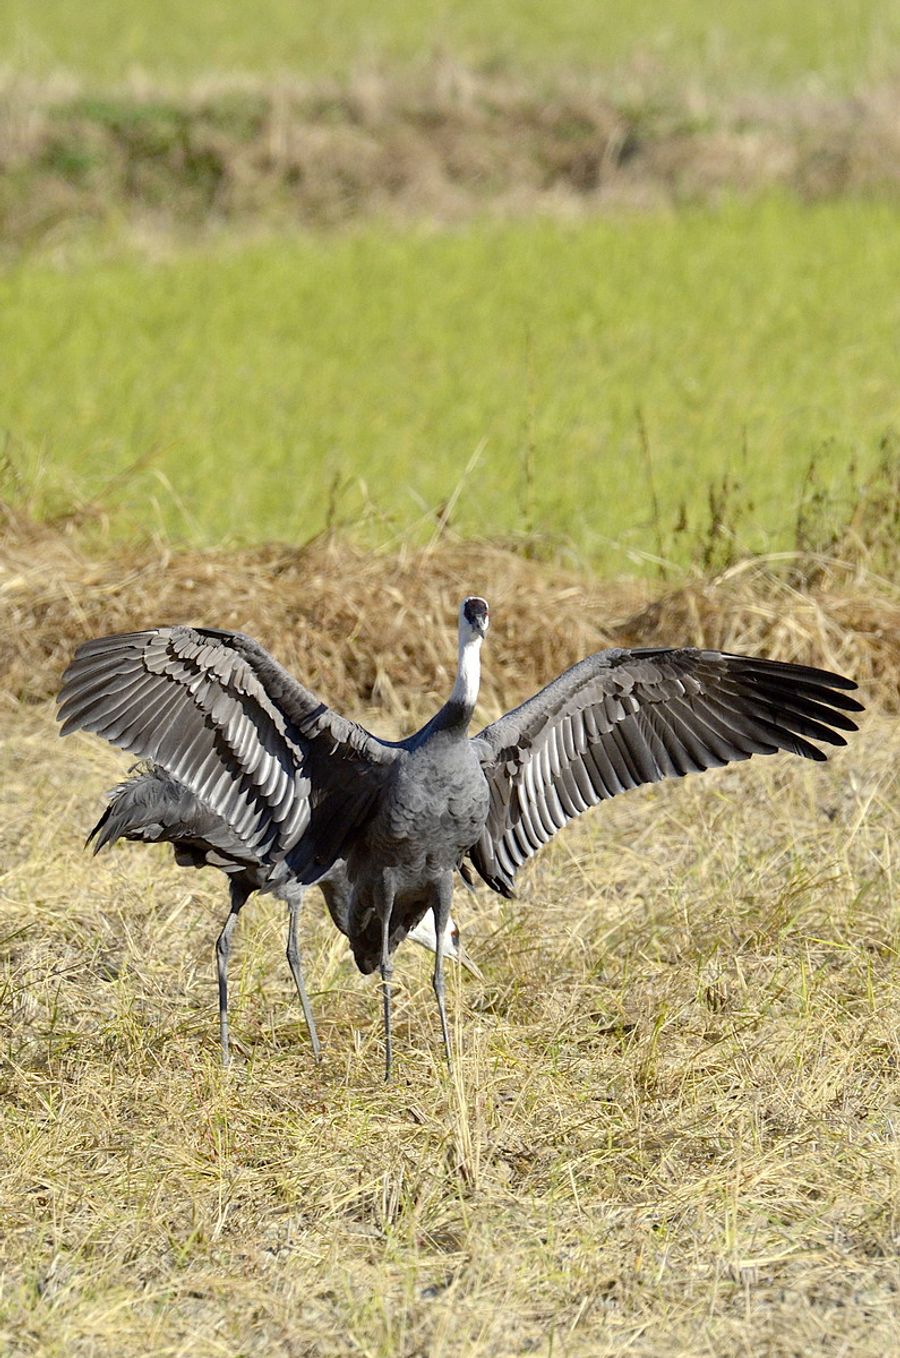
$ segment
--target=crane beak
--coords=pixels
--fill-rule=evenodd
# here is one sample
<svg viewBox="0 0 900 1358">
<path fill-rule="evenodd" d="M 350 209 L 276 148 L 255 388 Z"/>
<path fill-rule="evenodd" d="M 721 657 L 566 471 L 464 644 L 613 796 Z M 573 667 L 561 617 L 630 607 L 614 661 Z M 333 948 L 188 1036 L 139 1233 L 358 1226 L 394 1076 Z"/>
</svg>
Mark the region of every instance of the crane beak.
<svg viewBox="0 0 900 1358">
<path fill-rule="evenodd" d="M 484 976 L 480 969 L 474 961 L 469 955 L 460 940 L 457 945 L 456 958 L 457 962 L 474 976 L 479 981 L 484 982 Z"/>
</svg>

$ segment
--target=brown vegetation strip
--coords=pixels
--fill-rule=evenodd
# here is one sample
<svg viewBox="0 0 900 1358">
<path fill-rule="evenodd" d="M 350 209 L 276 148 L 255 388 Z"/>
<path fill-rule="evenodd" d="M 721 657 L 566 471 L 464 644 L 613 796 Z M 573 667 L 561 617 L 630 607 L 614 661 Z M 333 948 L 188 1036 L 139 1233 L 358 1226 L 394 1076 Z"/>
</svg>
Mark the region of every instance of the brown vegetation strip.
<svg viewBox="0 0 900 1358">
<path fill-rule="evenodd" d="M 503 710 L 591 651 L 607 645 L 702 645 L 821 665 L 854 675 L 864 687 L 864 697 L 897 711 L 900 667 L 900 596 L 889 583 L 866 569 L 823 558 L 793 561 L 777 574 L 766 560 L 741 563 L 712 579 L 693 578 L 675 587 L 634 580 L 606 581 L 534 560 L 495 544 L 441 540 L 433 549 L 374 555 L 341 540 L 318 540 L 300 548 L 278 545 L 228 550 L 173 550 L 150 546 L 95 560 L 63 532 L 22 527 L 10 531 L 0 552 L 0 690 L 30 703 L 53 695 L 73 650 L 85 637 L 165 623 L 202 623 L 248 631 L 274 650 L 283 663 L 335 705 L 350 712 L 374 705 L 400 723 L 414 718 L 445 694 L 455 661 L 454 625 L 458 601 L 465 593 L 482 592 L 492 603 L 492 634 L 481 702 L 487 715 Z"/>
<path fill-rule="evenodd" d="M 453 221 L 475 212 L 595 212 L 611 205 L 638 207 L 781 187 L 815 199 L 850 192 L 896 192 L 900 179 L 900 91 L 887 86 L 848 97 L 819 95 L 716 97 L 693 91 L 613 97 L 602 80 L 575 77 L 537 84 L 508 75 L 484 74 L 442 61 L 420 70 L 360 76 L 346 84 L 209 82 L 178 93 L 144 85 L 97 96 L 65 83 L 37 85 L 13 78 L 0 88 L 0 235 L 9 243 L 28 239 L 61 219 L 128 212 L 178 224 L 268 216 L 319 226 L 385 212 Z"/>
</svg>

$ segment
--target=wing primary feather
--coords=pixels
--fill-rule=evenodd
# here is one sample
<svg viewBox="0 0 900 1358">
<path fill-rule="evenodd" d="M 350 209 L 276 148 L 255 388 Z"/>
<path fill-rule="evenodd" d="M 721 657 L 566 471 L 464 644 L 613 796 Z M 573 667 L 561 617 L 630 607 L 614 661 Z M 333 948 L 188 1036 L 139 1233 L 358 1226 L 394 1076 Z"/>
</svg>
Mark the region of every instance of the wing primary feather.
<svg viewBox="0 0 900 1358">
<path fill-rule="evenodd" d="M 856 681 L 835 672 L 794 663 L 767 659 L 762 657 L 743 656 L 732 653 L 722 653 L 721 657 L 729 666 L 748 674 L 756 673 L 765 676 L 778 676 L 791 683 L 810 681 L 819 687 L 853 690 L 858 688 Z"/>
<path fill-rule="evenodd" d="M 774 754 L 780 748 L 777 738 L 777 728 L 768 720 L 746 707 L 738 711 L 735 707 L 719 694 L 707 692 L 704 696 L 704 703 L 707 709 L 717 717 L 722 725 L 730 732 L 733 739 L 737 737 L 751 742 L 751 753 Z"/>
<path fill-rule="evenodd" d="M 140 693 L 141 687 L 148 682 L 148 676 L 139 671 L 121 677 L 123 681 L 111 692 L 102 685 L 82 692 L 74 698 L 67 694 L 59 715 L 64 718 L 65 733 L 80 726 L 87 726 L 100 720 L 111 720 L 126 704 L 133 703 Z"/>
<path fill-rule="evenodd" d="M 755 706 L 752 710 L 747 706 L 737 710 L 732 705 L 717 704 L 724 717 L 737 732 L 747 735 L 759 742 L 753 753 L 772 754 L 779 750 L 786 750 L 821 762 L 826 757 L 819 749 L 798 735 L 794 735 L 774 720 L 770 712 Z M 706 695 L 706 702 L 712 701 L 710 695 Z"/>
<path fill-rule="evenodd" d="M 846 744 L 844 738 L 833 730 L 830 723 L 844 730 L 857 730 L 856 724 L 842 714 L 825 709 L 817 704 L 802 704 L 792 699 L 790 694 L 776 700 L 772 700 L 772 719 L 790 729 L 812 738 L 838 745 Z"/>
<path fill-rule="evenodd" d="M 746 760 L 754 751 L 754 744 L 732 725 L 722 720 L 708 696 L 693 700 L 692 709 L 702 720 L 717 753 L 728 762 Z"/>
<path fill-rule="evenodd" d="M 143 742 L 147 731 L 153 729 L 151 713 L 167 698 L 167 687 L 152 681 L 148 683 L 145 677 L 143 682 L 136 680 L 130 691 L 116 695 L 114 705 L 103 709 L 103 736 L 115 744 L 119 744 L 125 731 L 131 731 L 133 740 L 138 743 Z"/>
<path fill-rule="evenodd" d="M 61 708 L 69 709 L 90 696 L 102 691 L 111 694 L 133 681 L 135 674 L 135 667 L 122 667 L 117 663 L 106 667 L 98 673 L 96 669 L 90 669 L 79 679 L 66 678 L 61 696 Z"/>
<path fill-rule="evenodd" d="M 711 724 L 711 717 L 705 710 L 702 700 L 674 699 L 667 708 L 667 716 L 677 728 L 678 734 L 684 743 L 685 737 L 691 740 L 690 751 L 697 760 L 702 762 L 704 768 L 724 766 L 734 758 L 733 746 L 723 742 L 716 727 Z"/>
</svg>

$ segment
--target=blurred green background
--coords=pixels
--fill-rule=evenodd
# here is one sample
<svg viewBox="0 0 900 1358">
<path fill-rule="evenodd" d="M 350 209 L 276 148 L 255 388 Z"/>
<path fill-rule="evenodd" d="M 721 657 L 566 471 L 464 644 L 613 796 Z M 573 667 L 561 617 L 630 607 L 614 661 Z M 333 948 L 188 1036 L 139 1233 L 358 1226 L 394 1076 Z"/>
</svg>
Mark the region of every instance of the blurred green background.
<svg viewBox="0 0 900 1358">
<path fill-rule="evenodd" d="M 188 6 L 179 0 L 39 0 L 6 0 L 0 11 L 0 50 L 13 68 L 39 73 L 69 70 L 91 81 L 118 81 L 135 67 L 158 79 L 191 79 L 215 72 L 343 74 L 357 65 L 408 61 L 440 51 L 467 62 L 539 69 L 555 66 L 602 70 L 650 59 L 677 76 L 761 86 L 809 78 L 846 85 L 895 74 L 900 7 L 895 0 L 800 0 L 790 5 L 777 0 L 728 0 L 713 6 L 705 0 L 572 0 L 561 6 L 530 0 L 382 0 L 376 6 L 364 0 L 260 0 L 197 0 Z"/>
<path fill-rule="evenodd" d="M 314 230 L 284 221 L 208 231 L 111 216 L 103 231 L 82 229 L 64 204 L 31 237 L 5 241 L 0 278 L 2 476 L 5 497 L 44 517 L 99 498 L 113 539 L 151 532 L 200 543 L 303 538 L 340 523 L 375 545 L 430 536 L 452 497 L 451 527 L 464 534 L 541 539 L 612 570 L 632 569 L 656 554 L 681 563 L 692 559 L 723 512 L 737 551 L 775 550 L 795 544 L 797 518 L 812 495 L 842 518 L 892 442 L 900 411 L 900 225 L 894 196 L 852 190 L 813 203 L 781 187 L 746 195 L 710 194 L 708 201 L 590 210 L 574 220 L 532 212 L 497 221 L 487 209 L 464 220 L 364 218 Z M 895 74 L 900 4 L 877 0 L 830 5 L 660 3 L 570 5 L 341 3 L 179 4 L 7 0 L 0 14 L 5 99 L 27 104 L 30 89 L 76 86 L 81 94 L 184 89 L 200 81 L 285 73 L 352 80 L 361 65 L 378 63 L 384 73 L 441 52 L 483 71 L 513 71 L 539 89 L 542 73 L 589 72 L 622 98 L 652 100 L 654 84 L 713 97 L 804 98 L 877 87 Z"/>
</svg>

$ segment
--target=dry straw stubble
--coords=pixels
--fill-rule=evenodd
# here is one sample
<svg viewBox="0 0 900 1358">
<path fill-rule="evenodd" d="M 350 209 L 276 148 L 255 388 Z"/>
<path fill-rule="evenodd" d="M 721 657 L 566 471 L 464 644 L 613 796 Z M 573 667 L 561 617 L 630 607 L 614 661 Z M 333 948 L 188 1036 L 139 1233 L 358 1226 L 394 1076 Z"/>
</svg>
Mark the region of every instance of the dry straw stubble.
<svg viewBox="0 0 900 1358">
<path fill-rule="evenodd" d="M 22 536 L 4 552 L 4 711 L 0 823 L 4 938 L 0 982 L 0 1217 L 0 1333 L 10 1353 L 138 1354 L 564 1354 L 885 1353 L 894 1340 L 897 1299 L 896 1073 L 897 1069 L 896 725 L 882 709 L 896 698 L 896 597 L 887 586 L 834 566 L 806 593 L 758 565 L 657 596 L 649 583 L 606 585 L 489 547 L 441 542 L 431 554 L 374 558 L 336 544 L 229 554 L 135 552 L 114 562 L 91 559 L 58 535 Z M 525 877 L 519 902 L 461 896 L 455 906 L 487 981 L 453 983 L 457 1076 L 443 1072 L 424 957 L 401 953 L 397 1083 L 382 1087 L 377 997 L 311 899 L 304 923 L 307 963 L 326 1046 L 325 1065 L 312 1066 L 283 961 L 283 918 L 274 903 L 259 900 L 242 917 L 234 977 L 234 1028 L 246 1058 L 228 1075 L 217 1068 L 211 944 L 225 905 L 219 879 L 174 868 L 167 852 L 128 846 L 92 861 L 80 841 L 124 758 L 87 737 L 58 742 L 48 699 L 74 642 L 89 633 L 179 617 L 250 628 L 333 701 L 379 725 L 406 726 L 448 686 L 453 658 L 453 613 L 460 593 L 477 588 L 494 603 L 485 715 L 511 702 L 592 646 L 615 639 L 704 641 L 836 664 L 863 675 L 870 708 L 859 733 L 824 766 L 769 759 L 618 798 L 559 836 Z"/>
</svg>

